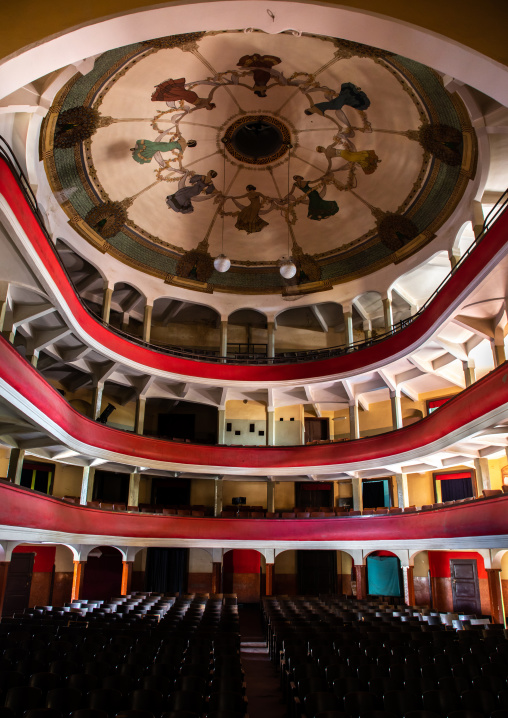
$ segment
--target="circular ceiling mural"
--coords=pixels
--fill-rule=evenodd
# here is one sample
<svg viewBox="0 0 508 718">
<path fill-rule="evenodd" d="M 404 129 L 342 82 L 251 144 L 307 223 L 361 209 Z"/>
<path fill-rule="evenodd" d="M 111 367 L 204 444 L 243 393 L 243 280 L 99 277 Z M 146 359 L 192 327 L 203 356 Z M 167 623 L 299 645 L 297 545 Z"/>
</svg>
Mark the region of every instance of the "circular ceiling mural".
<svg viewBox="0 0 508 718">
<path fill-rule="evenodd" d="M 93 70 L 84 76 L 77 75 L 62 89 L 45 121 L 43 143 L 47 174 L 74 226 L 89 241 L 127 263 L 173 283 L 205 291 L 266 292 L 311 291 L 360 276 L 412 254 L 429 241 L 456 206 L 475 170 L 476 138 L 460 98 L 447 92 L 436 72 L 413 61 L 377 49 L 337 39 L 303 35 L 225 32 L 172 36 L 109 51 L 97 59 Z M 290 254 L 298 269 L 295 277 L 286 281 L 279 273 L 280 260 Z M 213 259 L 223 251 L 233 262 L 224 275 L 214 270 Z"/>
</svg>

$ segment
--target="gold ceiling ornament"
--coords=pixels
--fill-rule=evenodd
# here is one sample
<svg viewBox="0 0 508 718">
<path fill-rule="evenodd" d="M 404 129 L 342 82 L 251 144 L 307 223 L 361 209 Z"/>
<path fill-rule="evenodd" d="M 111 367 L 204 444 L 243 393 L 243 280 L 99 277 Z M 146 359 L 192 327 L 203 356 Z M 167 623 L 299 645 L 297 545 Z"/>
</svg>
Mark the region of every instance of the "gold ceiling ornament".
<svg viewBox="0 0 508 718">
<path fill-rule="evenodd" d="M 197 42 L 207 33 L 203 31 L 161 37 L 143 41 L 143 45 L 148 46 L 156 50 L 178 48 L 184 51 L 190 51 L 198 48 Z"/>
<path fill-rule="evenodd" d="M 85 220 L 92 229 L 103 238 L 107 239 L 113 237 L 120 231 L 127 220 L 127 211 L 124 205 L 120 202 L 107 202 L 94 208 L 87 213 Z"/>
<path fill-rule="evenodd" d="M 54 146 L 61 149 L 71 148 L 88 139 L 95 133 L 98 128 L 110 126 L 115 120 L 111 117 L 101 116 L 99 112 L 95 108 L 83 106 L 70 108 L 59 114 L 55 125 Z"/>
</svg>

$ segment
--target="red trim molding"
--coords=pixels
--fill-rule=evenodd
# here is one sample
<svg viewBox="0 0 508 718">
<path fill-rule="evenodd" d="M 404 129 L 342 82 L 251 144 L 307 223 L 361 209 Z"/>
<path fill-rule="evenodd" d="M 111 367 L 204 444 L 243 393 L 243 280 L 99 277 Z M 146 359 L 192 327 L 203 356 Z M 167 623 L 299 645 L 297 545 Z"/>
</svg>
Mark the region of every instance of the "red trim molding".
<svg viewBox="0 0 508 718">
<path fill-rule="evenodd" d="M 147 371 L 156 370 L 191 377 L 198 377 L 219 382 L 223 380 L 249 382 L 301 381 L 358 371 L 391 360 L 393 356 L 406 352 L 437 326 L 456 298 L 462 295 L 477 277 L 479 268 L 484 267 L 491 263 L 506 243 L 508 224 L 508 211 L 504 212 L 488 232 L 488 236 L 475 249 L 425 311 L 404 330 L 373 346 L 339 357 L 304 363 L 264 366 L 226 365 L 195 361 L 167 355 L 129 341 L 111 331 L 87 313 L 41 228 L 6 162 L 0 158 L 0 190 L 30 241 L 33 249 L 54 283 L 62 293 L 75 320 L 87 333 L 108 350 L 146 367 Z"/>
</svg>

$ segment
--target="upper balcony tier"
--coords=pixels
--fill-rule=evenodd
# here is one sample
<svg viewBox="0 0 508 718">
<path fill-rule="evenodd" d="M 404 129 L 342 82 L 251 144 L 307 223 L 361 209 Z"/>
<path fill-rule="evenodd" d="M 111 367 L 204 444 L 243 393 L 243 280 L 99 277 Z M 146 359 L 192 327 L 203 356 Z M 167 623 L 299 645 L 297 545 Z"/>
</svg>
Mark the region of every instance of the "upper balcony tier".
<svg viewBox="0 0 508 718">
<path fill-rule="evenodd" d="M 507 252 L 508 213 L 501 211 L 480 239 L 462 259 L 442 286 L 418 313 L 377 339 L 321 352 L 313 352 L 311 356 L 269 358 L 265 364 L 232 363 L 230 359 L 201 360 L 186 358 L 183 352 L 170 352 L 128 336 L 104 323 L 83 305 L 49 238 L 43 229 L 26 190 L 5 159 L 0 161 L 0 190 L 2 197 L 1 213 L 29 265 L 36 273 L 46 292 L 67 324 L 81 341 L 108 359 L 145 374 L 181 380 L 189 379 L 197 383 L 215 383 L 222 386 L 249 385 L 253 387 L 281 386 L 324 381 L 371 371 L 405 356 L 422 345 L 430 338 L 474 296 L 485 299 L 495 282 L 496 273 L 501 277 Z"/>
</svg>

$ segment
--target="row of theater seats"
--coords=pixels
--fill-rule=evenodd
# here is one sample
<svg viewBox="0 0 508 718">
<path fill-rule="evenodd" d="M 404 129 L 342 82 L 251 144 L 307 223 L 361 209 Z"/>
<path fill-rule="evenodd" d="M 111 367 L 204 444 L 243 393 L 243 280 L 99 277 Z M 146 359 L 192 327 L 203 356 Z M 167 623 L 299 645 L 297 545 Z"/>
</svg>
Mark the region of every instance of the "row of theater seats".
<svg viewBox="0 0 508 718">
<path fill-rule="evenodd" d="M 278 665 L 289 718 L 508 718 L 508 640 L 502 626 L 480 627 L 457 631 L 410 607 L 397 608 L 386 603 L 328 596 L 300 598 L 279 597 L 263 599 L 263 608 L 272 660 Z"/>
<path fill-rule="evenodd" d="M 62 621 L 58 615 L 27 613 L 24 618 L 1 620 L 0 629 L 0 718 L 228 718 L 244 718 L 247 707 L 244 676 L 239 653 L 238 610 L 235 597 L 215 598 L 199 595 L 181 597 L 138 593 L 106 603 L 77 601 L 73 620 Z M 143 606 L 158 617 L 156 622 L 138 614 Z M 107 607 L 112 611 L 91 622 L 95 610 Z"/>
<path fill-rule="evenodd" d="M 465 504 L 508 495 L 508 486 L 503 486 L 502 489 L 484 490 L 481 497 L 460 499 L 425 505 L 418 507 L 414 505 L 403 508 L 397 507 L 382 507 L 359 510 L 353 510 L 347 507 L 295 507 L 290 510 L 274 512 L 269 512 L 261 506 L 226 506 L 221 512 L 221 518 L 250 518 L 285 519 L 326 518 L 366 515 L 377 515 L 409 513 L 439 509 L 457 504 Z M 137 506 L 129 506 L 124 503 L 116 503 L 97 501 L 89 501 L 86 506 L 111 511 L 136 512 L 186 517 L 213 517 L 213 507 L 207 507 L 203 505 L 181 506 L 167 506 L 147 504 L 141 504 Z M 62 499 L 68 503 L 79 505 L 79 497 L 63 495 Z"/>
</svg>

